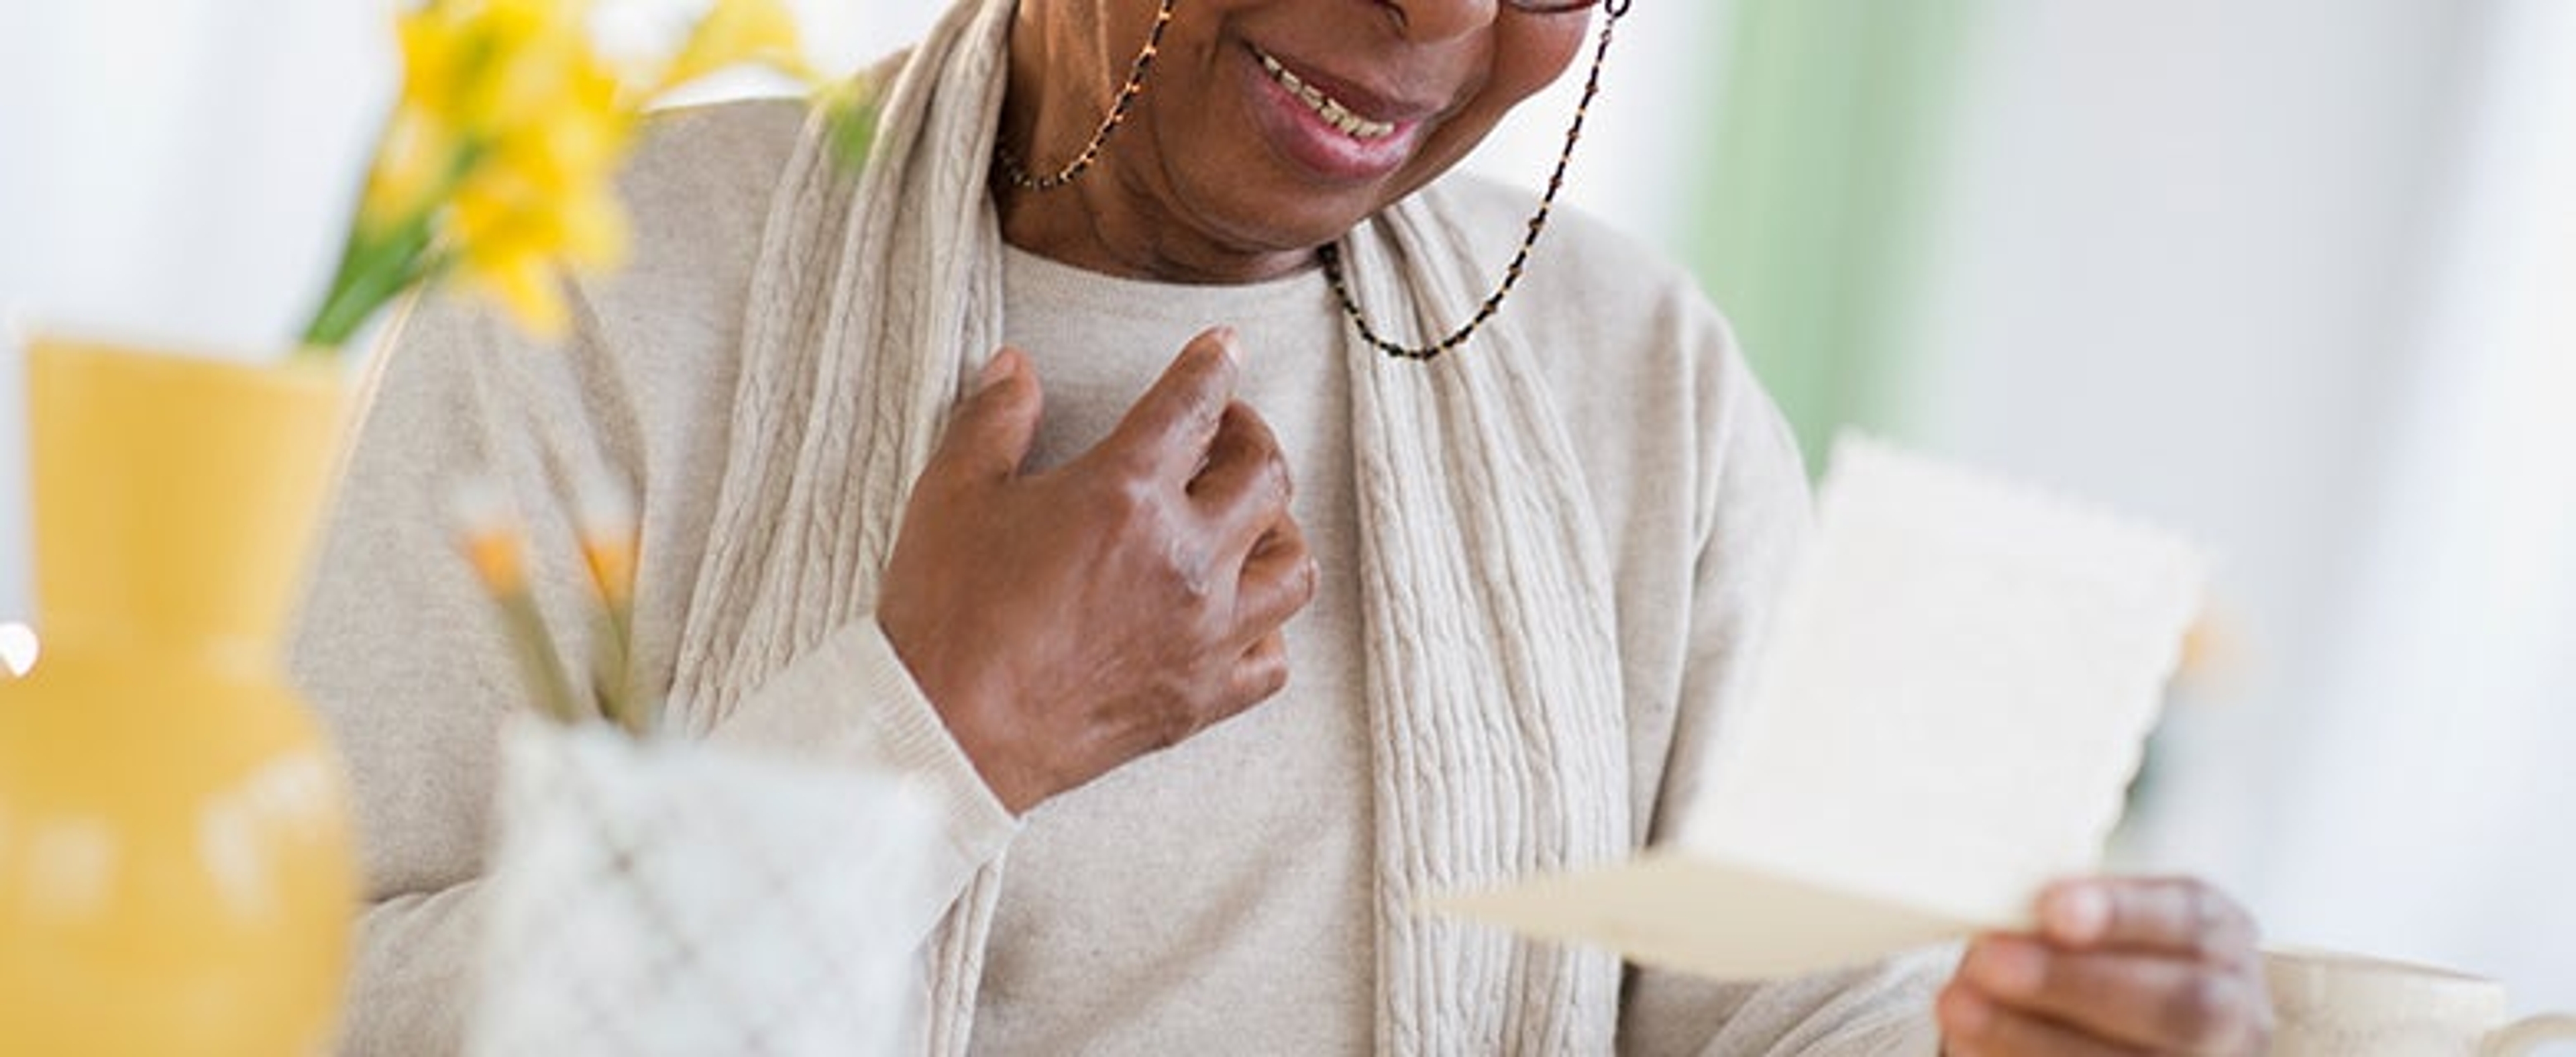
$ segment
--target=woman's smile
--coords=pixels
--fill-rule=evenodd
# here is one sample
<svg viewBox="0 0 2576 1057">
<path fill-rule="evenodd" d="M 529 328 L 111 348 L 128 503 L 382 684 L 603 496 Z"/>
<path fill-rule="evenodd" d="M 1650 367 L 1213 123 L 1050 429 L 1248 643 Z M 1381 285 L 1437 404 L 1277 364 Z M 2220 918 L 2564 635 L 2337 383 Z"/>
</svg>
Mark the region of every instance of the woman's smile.
<svg viewBox="0 0 2576 1057">
<path fill-rule="evenodd" d="M 1402 4 L 1343 0 L 1192 0 L 1168 7 L 1148 0 L 1024 0 L 1012 35 L 1013 83 L 1004 108 L 1002 142 L 1036 169 L 1051 170 L 1082 154 L 1086 139 L 1107 120 L 1120 123 L 1088 181 L 1052 196 L 1007 186 L 998 190 L 1007 242 L 1099 272 L 1186 282 L 1242 282 L 1280 275 L 1314 263 L 1314 249 L 1441 174 L 1469 152 L 1511 107 L 1559 76 L 1579 48 L 1589 19 L 1580 9 L 1548 15 L 1486 0 L 1408 0 Z M 1152 57 L 1150 72 L 1122 97 L 1140 55 Z"/>
<path fill-rule="evenodd" d="M 1321 179 L 1333 182 L 1365 182 L 1385 178 L 1409 160 L 1424 119 L 1438 108 L 1391 101 L 1291 59 L 1283 59 L 1253 46 L 1247 48 L 1255 73 L 1248 78 L 1256 124 L 1275 152 Z"/>
<path fill-rule="evenodd" d="M 1395 123 L 1370 120 L 1350 110 L 1337 98 L 1327 95 L 1306 80 L 1299 77 L 1274 57 L 1260 52 L 1259 58 L 1268 73 L 1344 134 L 1363 141 L 1383 138 L 1395 130 Z"/>
</svg>

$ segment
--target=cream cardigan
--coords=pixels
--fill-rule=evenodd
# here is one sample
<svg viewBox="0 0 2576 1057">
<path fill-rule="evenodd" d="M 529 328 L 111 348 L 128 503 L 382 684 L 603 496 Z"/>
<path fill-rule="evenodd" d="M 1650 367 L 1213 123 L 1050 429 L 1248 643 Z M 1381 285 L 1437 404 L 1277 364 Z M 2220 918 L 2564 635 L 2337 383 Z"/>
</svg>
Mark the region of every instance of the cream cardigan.
<svg viewBox="0 0 2576 1057">
<path fill-rule="evenodd" d="M 541 480 L 543 428 L 584 419 L 601 423 L 607 457 L 644 491 L 645 558 L 637 618 L 639 660 L 663 674 L 675 666 L 725 464 L 743 312 L 769 192 L 798 134 L 792 107 L 724 107 L 667 120 L 627 181 L 639 223 L 635 266 L 585 290 L 584 335 L 552 362 L 474 312 L 445 303 L 424 307 L 380 370 L 299 644 L 298 669 L 355 767 L 373 891 L 350 1027 L 354 1052 L 444 1052 L 451 1048 L 469 950 L 495 726 L 516 699 L 515 680 L 470 584 L 441 536 L 437 508 L 448 475 L 487 459 L 526 481 Z M 1672 823 L 1661 811 L 1696 779 L 1769 584 L 1804 528 L 1796 452 L 1716 319 L 1684 279 L 1580 221 L 1562 224 L 1514 303 L 1575 452 L 1612 568 L 1632 843 Z M 949 839 L 934 851 L 935 901 L 898 909 L 929 930 L 1017 835 L 865 619 L 838 627 L 747 696 L 707 736 L 910 772 L 941 793 Z M 1924 961 L 1760 988 L 1631 973 L 1618 994 L 1619 1048 L 1633 1053 L 1929 1052 L 1928 993 L 1939 965 Z M 1201 991 L 1188 973 L 1172 973 L 1168 1008 L 1214 1011 L 1237 1052 L 1295 1048 L 1299 1041 L 1241 1029 L 1309 1017 L 1368 1022 L 1371 1010 L 1263 1010 L 1263 994 Z M 1526 198 L 1454 180 L 1444 193 L 1486 255 L 1507 253 Z M 576 653 L 583 647 L 566 526 L 548 522 L 537 535 L 548 610 Z M 1127 896 L 1214 906 L 1247 894 L 1192 886 L 1189 878 L 1111 870 L 1085 874 Z M 1017 1023 L 1098 1005 L 1090 994 L 1028 994 L 1000 964 L 980 974 Z M 1185 1051 L 1202 1025 L 1141 1018 L 1123 1034 L 1127 1046 Z M 1111 397 L 1088 407 L 1055 403 L 1056 416 L 1111 416 L 1123 405 Z M 1121 841 L 1154 834 L 1150 819 L 1106 819 Z M 1350 445 L 1347 434 L 1302 437 L 1307 452 Z M 1354 635 L 1360 629 L 1300 627 L 1299 636 Z M 1036 335 L 1014 300 L 1012 336 Z M 1300 482 L 1308 490 L 1352 487 L 1347 480 Z M 1012 877 L 1042 893 L 1054 879 Z"/>
</svg>

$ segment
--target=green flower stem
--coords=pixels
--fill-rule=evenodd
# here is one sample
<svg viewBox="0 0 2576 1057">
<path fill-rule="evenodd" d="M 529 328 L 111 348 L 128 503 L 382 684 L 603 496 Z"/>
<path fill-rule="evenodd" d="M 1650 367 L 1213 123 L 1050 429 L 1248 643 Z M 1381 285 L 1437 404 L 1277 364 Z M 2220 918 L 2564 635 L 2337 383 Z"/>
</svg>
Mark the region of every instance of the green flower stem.
<svg viewBox="0 0 2576 1057">
<path fill-rule="evenodd" d="M 433 227 L 426 211 L 385 232 L 371 234 L 362 230 L 353 233 L 326 297 L 303 336 L 303 348 L 320 351 L 335 350 L 345 344 L 380 308 L 442 268 L 443 262 L 433 250 Z"/>
<path fill-rule="evenodd" d="M 594 683 L 601 713 L 631 735 L 642 737 L 652 733 L 655 716 L 643 707 L 643 696 L 634 692 L 629 653 L 632 630 L 631 607 L 603 601 L 600 614 L 599 645 L 596 651 Z"/>
<path fill-rule="evenodd" d="M 532 596 L 524 589 L 504 595 L 495 595 L 494 600 L 508 635 L 516 649 L 523 676 L 543 712 L 560 723 L 574 725 L 592 717 L 576 704 L 564 666 L 547 631 Z"/>
<path fill-rule="evenodd" d="M 852 78 L 824 87 L 816 95 L 825 113 L 827 131 L 826 142 L 837 164 L 847 172 L 855 174 L 864 167 L 876 135 L 880 109 L 877 86 L 864 78 Z"/>
</svg>

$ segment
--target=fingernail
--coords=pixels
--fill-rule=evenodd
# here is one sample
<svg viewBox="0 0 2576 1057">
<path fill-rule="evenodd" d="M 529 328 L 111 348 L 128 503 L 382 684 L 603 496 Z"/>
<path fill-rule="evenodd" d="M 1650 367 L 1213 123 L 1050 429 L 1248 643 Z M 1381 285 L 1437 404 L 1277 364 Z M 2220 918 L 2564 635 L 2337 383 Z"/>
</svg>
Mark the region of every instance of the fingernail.
<svg viewBox="0 0 2576 1057">
<path fill-rule="evenodd" d="M 977 389 L 979 393 L 992 387 L 1007 378 L 1011 372 L 1011 357 L 1007 350 L 997 352 L 988 359 L 979 372 L 977 382 Z"/>
<path fill-rule="evenodd" d="M 1230 326 L 1219 326 L 1211 329 L 1210 335 L 1227 357 L 1235 366 L 1240 367 L 1243 362 L 1236 329 Z"/>
<path fill-rule="evenodd" d="M 2108 928 L 2111 911 L 2108 896 L 2096 886 L 2077 884 L 2062 887 L 2052 892 L 2042 910 L 2043 923 L 2051 934 L 2061 940 L 2072 943 L 2090 943 L 2100 938 Z"/>
<path fill-rule="evenodd" d="M 1990 940 L 1973 949 L 1967 968 L 1969 975 L 1988 991 L 2010 997 L 2028 997 L 2040 988 L 2044 972 L 2044 954 L 2032 944 L 2010 940 Z"/>
</svg>

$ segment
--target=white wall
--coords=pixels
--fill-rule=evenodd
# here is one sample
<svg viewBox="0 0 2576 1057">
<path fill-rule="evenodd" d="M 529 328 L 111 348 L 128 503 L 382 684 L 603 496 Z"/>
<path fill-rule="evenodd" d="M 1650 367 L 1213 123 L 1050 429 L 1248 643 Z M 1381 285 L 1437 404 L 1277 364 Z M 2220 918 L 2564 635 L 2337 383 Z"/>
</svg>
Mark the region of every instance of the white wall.
<svg viewBox="0 0 2576 1057">
<path fill-rule="evenodd" d="M 1630 234 L 1666 256 L 1684 260 L 1696 205 L 1692 197 L 1700 180 L 1696 167 L 1707 152 L 1701 140 L 1718 128 L 1716 94 L 1723 83 L 1715 62 L 1730 4 L 1725 0 L 1644 0 L 1619 23 L 1603 77 L 1603 85 L 1574 156 L 1564 200 Z M 1522 105 L 1466 164 L 1486 176 L 1535 189 L 1541 188 L 1560 151 L 1600 22 L 1596 15 L 1595 36 L 1559 83 Z"/>
<path fill-rule="evenodd" d="M 2576 648 L 2576 492 L 2565 464 L 2576 439 L 2562 424 L 2576 399 L 2563 307 L 2551 338 L 2532 305 L 2564 305 L 2576 281 L 2515 261 L 2556 238 L 2562 266 L 2576 237 L 2563 233 L 2576 107 L 2535 99 L 2576 65 L 2576 25 L 2564 4 L 2437 0 L 2175 0 L 2148 6 L 1994 0 L 1928 246 L 1911 363 L 1919 440 L 2191 531 L 2220 557 L 2216 594 L 2244 652 L 2226 681 L 2177 703 L 2130 856 L 2143 866 L 2210 873 L 2252 899 L 2279 939 L 2360 949 L 2504 975 L 2531 997 L 2576 1002 L 2576 826 L 2559 820 L 2576 721 L 2565 716 Z"/>
<path fill-rule="evenodd" d="M 2406 413 L 2386 422 L 2400 456 L 2387 462 L 2361 524 L 2364 531 L 2340 610 L 2326 624 L 2335 665 L 2291 719 L 2307 748 L 2285 772 L 2271 817 L 2274 845 L 2265 880 L 2282 899 L 2281 924 L 2345 942 L 2413 951 L 2508 976 L 2526 1001 L 2576 1008 L 2576 800 L 2576 530 L 2576 169 L 2576 8 L 2556 0 L 2504 0 L 2486 6 L 2468 85 L 2474 105 L 2460 111 L 2442 222 L 2427 246 L 2426 311 L 2404 336 L 2410 355 L 2390 384 L 2408 394 Z"/>
</svg>

